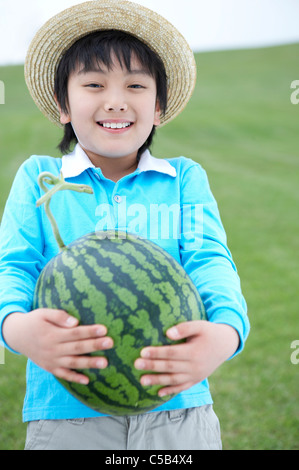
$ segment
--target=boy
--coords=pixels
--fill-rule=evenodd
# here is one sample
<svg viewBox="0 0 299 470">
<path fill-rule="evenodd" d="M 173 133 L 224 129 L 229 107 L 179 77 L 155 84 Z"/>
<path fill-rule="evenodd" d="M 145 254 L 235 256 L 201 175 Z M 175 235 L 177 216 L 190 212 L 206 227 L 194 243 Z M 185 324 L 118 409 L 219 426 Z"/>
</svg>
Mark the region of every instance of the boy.
<svg viewBox="0 0 299 470">
<path fill-rule="evenodd" d="M 2 220 L 0 244 L 1 264 L 0 278 L 1 296 L 0 325 L 1 337 L 7 347 L 28 357 L 27 389 L 22 417 L 28 424 L 26 449 L 221 449 L 221 441 L 218 421 L 213 411 L 207 379 L 222 363 L 242 350 L 249 330 L 246 307 L 240 288 L 240 282 L 230 254 L 216 204 L 209 187 L 205 172 L 197 163 L 183 157 L 169 160 L 158 160 L 151 156 L 149 149 L 156 127 L 170 121 L 185 107 L 194 89 L 196 69 L 193 55 L 185 40 L 172 25 L 155 13 L 141 6 L 122 0 L 100 0 L 75 6 L 54 17 L 38 32 L 31 45 L 26 59 L 25 72 L 27 84 L 37 105 L 50 120 L 64 127 L 64 136 L 59 146 L 63 153 L 68 152 L 73 141 L 76 148 L 61 159 L 33 156 L 22 165 L 15 179 Z M 35 204 L 41 195 L 36 179 L 43 170 L 58 175 L 61 170 L 65 178 L 72 182 L 91 185 L 95 197 L 64 191 L 53 197 L 51 208 L 66 244 L 95 229 L 114 228 L 130 231 L 152 239 L 170 253 L 188 272 L 203 299 L 209 321 L 186 322 L 166 332 L 170 339 L 186 339 L 185 343 L 174 346 L 144 348 L 134 367 L 145 371 L 140 383 L 145 386 L 161 384 L 160 395 L 177 394 L 174 398 L 152 412 L 134 417 L 108 417 L 95 412 L 78 402 L 55 380 L 54 375 L 70 381 L 88 384 L 88 379 L 78 371 L 84 368 L 106 368 L 108 364 L 105 358 L 89 357 L 90 352 L 113 348 L 113 341 L 107 334 L 106 325 L 79 326 L 66 312 L 44 309 L 32 311 L 32 299 L 36 280 L 43 267 L 57 252 L 57 246 L 43 208 L 36 209 Z M 149 216 L 153 204 L 180 208 L 182 220 L 177 216 L 179 236 L 174 231 L 165 233 Z M 137 223 L 130 210 L 137 202 L 141 208 Z M 109 217 L 104 216 L 102 207 L 108 208 Z"/>
</svg>

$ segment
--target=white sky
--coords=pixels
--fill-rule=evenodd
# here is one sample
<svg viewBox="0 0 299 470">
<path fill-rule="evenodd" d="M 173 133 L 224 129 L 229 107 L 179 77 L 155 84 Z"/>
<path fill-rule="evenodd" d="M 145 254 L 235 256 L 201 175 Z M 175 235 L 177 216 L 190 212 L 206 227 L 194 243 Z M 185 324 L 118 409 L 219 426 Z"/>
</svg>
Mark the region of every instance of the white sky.
<svg viewBox="0 0 299 470">
<path fill-rule="evenodd" d="M 175 25 L 187 39 L 194 51 L 199 51 L 268 46 L 288 43 L 299 42 L 299 0 L 135 0 L 135 2 L 146 6 L 160 13 Z M 43 24 L 50 17 L 68 7 L 82 2 L 82 0 L 0 0 L 0 65 L 23 63 L 29 44 L 35 33 Z"/>
</svg>

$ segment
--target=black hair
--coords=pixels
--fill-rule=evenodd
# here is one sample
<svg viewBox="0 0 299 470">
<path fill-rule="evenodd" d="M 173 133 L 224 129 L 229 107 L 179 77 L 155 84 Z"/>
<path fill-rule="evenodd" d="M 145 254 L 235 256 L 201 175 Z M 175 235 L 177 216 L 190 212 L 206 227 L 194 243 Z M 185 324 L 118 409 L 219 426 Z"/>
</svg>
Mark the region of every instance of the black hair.
<svg viewBox="0 0 299 470">
<path fill-rule="evenodd" d="M 70 75 L 80 65 L 85 73 L 94 70 L 95 66 L 103 64 L 109 69 L 113 67 L 112 58 L 113 53 L 121 65 L 131 72 L 131 60 L 133 53 L 145 70 L 156 80 L 157 94 L 157 99 L 160 105 L 162 116 L 165 114 L 167 106 L 167 76 L 163 62 L 157 54 L 137 38 L 125 32 L 116 30 L 106 30 L 93 32 L 76 41 L 67 51 L 62 58 L 58 66 L 55 78 L 55 85 L 54 89 L 57 100 L 63 112 L 68 112 L 68 80 Z M 72 142 L 77 142 L 77 138 L 70 122 L 64 126 L 64 135 L 58 147 L 62 153 L 69 153 Z M 138 152 L 138 159 L 145 150 L 150 148 L 156 129 L 154 125 L 151 133 L 146 141 Z"/>
</svg>

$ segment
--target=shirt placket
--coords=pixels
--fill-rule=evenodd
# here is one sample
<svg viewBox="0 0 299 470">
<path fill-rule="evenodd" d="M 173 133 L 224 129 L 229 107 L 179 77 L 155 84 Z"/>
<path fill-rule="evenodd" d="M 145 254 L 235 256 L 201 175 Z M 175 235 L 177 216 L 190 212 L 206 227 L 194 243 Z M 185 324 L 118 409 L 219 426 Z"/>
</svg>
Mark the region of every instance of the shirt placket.
<svg viewBox="0 0 299 470">
<path fill-rule="evenodd" d="M 115 223 L 115 230 L 126 231 L 127 227 L 127 222 L 126 218 L 127 210 L 127 199 L 124 193 L 124 186 L 121 181 L 115 183 L 113 191 L 111 195 L 111 202 L 113 209 L 113 215 Z"/>
</svg>

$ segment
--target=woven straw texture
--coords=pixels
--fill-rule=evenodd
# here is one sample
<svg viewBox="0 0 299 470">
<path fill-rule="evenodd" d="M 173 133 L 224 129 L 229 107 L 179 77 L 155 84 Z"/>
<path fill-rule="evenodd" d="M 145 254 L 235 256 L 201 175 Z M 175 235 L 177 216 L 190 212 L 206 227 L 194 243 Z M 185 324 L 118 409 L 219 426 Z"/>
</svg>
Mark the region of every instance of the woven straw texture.
<svg viewBox="0 0 299 470">
<path fill-rule="evenodd" d="M 161 126 L 175 118 L 186 106 L 194 90 L 196 79 L 196 65 L 193 53 L 185 39 L 175 27 L 160 15 L 138 4 L 123 0 L 95 0 L 76 5 L 63 11 L 49 20 L 37 33 L 31 43 L 25 61 L 25 80 L 32 97 L 38 107 L 48 119 L 61 127 L 58 110 L 54 98 L 54 82 L 56 70 L 63 55 L 77 40 L 93 31 L 113 29 L 121 30 L 134 35 L 156 52 L 164 62 L 168 79 L 168 107 L 165 115 L 161 119 Z"/>
</svg>

